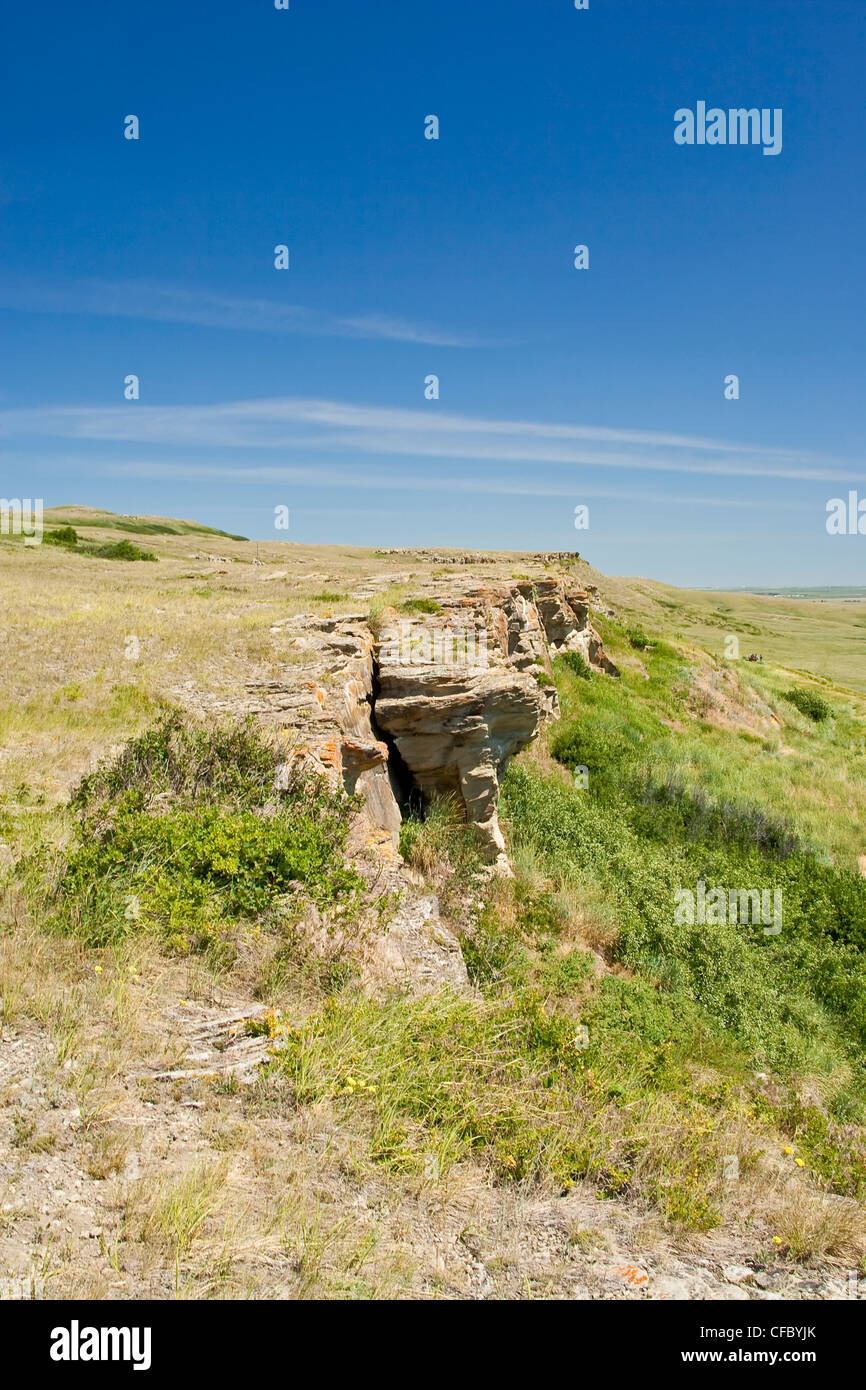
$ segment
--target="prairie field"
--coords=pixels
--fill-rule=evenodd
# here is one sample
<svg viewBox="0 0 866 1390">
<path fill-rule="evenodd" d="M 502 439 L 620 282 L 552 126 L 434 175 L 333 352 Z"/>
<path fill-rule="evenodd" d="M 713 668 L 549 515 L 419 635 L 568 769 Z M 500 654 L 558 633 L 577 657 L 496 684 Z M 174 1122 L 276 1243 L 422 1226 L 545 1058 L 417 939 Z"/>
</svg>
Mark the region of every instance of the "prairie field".
<svg viewBox="0 0 866 1390">
<path fill-rule="evenodd" d="M 579 557 L 401 551 L 251 542 L 188 523 L 64 507 L 49 511 L 42 545 L 0 538 L 0 590 L 5 618 L 0 731 L 0 1274 L 60 1297 L 271 1298 L 634 1297 L 634 1268 L 652 1298 L 844 1298 L 866 1261 L 866 598 L 682 591 L 650 580 L 605 577 Z M 560 655 L 552 663 L 561 712 L 508 767 L 499 808 L 514 876 L 486 875 L 471 834 L 448 802 L 403 808 L 401 887 L 354 856 L 347 839 L 350 803 L 321 787 L 293 786 L 274 804 L 270 731 L 250 719 L 249 688 L 283 680 L 305 660 L 284 638 L 294 616 L 374 615 L 500 580 L 556 576 L 592 594 L 592 620 L 620 674 L 616 679 Z M 435 896 L 468 971 L 468 993 L 370 990 L 351 947 L 371 919 L 387 924 L 407 883 Z M 698 884 L 782 895 L 782 930 L 757 922 L 674 920 L 671 902 Z M 220 1063 L 239 1049 L 256 1063 L 244 1082 Z M 313 951 L 303 925 L 313 919 L 329 944 Z"/>
</svg>

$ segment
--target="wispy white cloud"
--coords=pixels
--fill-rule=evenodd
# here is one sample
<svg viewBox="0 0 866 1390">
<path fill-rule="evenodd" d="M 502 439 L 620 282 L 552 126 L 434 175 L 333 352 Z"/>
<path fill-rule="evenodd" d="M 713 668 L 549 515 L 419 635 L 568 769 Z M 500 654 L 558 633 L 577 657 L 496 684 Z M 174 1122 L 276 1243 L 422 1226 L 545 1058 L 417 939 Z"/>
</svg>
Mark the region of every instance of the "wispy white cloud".
<svg viewBox="0 0 866 1390">
<path fill-rule="evenodd" d="M 574 479 L 560 482 L 543 481 L 536 473 L 519 478 L 428 472 L 407 473 L 405 469 L 331 464 L 285 465 L 263 465 L 198 463 L 184 458 L 174 461 L 138 458 L 101 458 L 53 455 L 28 459 L 27 468 L 31 476 L 37 470 L 81 476 L 172 483 L 195 482 L 225 482 L 235 484 L 284 484 L 377 492 L 381 494 L 418 493 L 534 497 L 566 497 L 573 500 L 577 495 Z M 719 496 L 699 496 L 658 491 L 642 492 L 615 486 L 601 486 L 581 480 L 578 486 L 580 499 L 623 501 L 625 494 L 631 504 L 667 506 L 671 505 L 766 511 L 766 500 Z M 813 513 L 813 504 L 788 500 L 773 501 L 773 510 Z M 7 476 L 8 464 L 0 451 L 0 474 Z"/>
<path fill-rule="evenodd" d="M 141 281 L 111 281 L 85 279 L 54 285 L 19 281 L 0 284 L 0 307 L 35 313 L 126 318 L 248 332 L 354 338 L 414 343 L 442 347 L 473 347 L 486 345 L 482 338 L 454 333 L 431 325 L 414 324 L 400 318 L 383 314 L 343 317 L 270 298 L 265 300 L 227 295 L 203 289 L 190 289 Z"/>
<path fill-rule="evenodd" d="M 542 465 L 730 477 L 829 482 L 856 478 L 861 470 L 845 462 L 824 459 L 803 451 L 661 432 L 614 429 L 606 427 L 488 419 L 440 413 L 435 406 L 414 411 L 292 397 L 202 405 L 149 406 L 137 402 L 108 407 L 45 407 L 0 411 L 0 437 L 10 439 L 45 437 L 186 448 L 280 449 L 286 453 L 319 451 L 334 454 L 414 458 L 420 461 L 473 460 L 508 465 Z"/>
</svg>

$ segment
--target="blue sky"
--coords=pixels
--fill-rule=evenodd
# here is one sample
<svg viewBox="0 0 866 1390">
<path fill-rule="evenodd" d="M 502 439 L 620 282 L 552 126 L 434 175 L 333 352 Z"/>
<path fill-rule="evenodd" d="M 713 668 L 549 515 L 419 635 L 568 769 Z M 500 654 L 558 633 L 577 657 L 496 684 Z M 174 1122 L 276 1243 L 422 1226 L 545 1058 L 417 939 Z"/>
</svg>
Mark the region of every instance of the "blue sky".
<svg viewBox="0 0 866 1390">
<path fill-rule="evenodd" d="M 864 68 L 866 5 L 860 0 L 595 0 L 582 12 L 570 0 L 294 1 L 286 13 L 267 0 L 69 5 L 58 2 L 6 11 L 0 93 L 0 492 L 188 518 L 257 538 L 286 538 L 273 527 L 274 507 L 289 506 L 293 541 L 577 549 L 601 569 L 694 585 L 863 584 L 866 536 L 827 536 L 826 501 L 866 485 L 863 388 L 866 347 Z M 783 109 L 783 151 L 772 158 L 755 146 L 677 146 L 673 112 L 697 104 Z M 590 530 L 574 531 L 575 505 L 590 506 Z M 590 269 L 574 270 L 574 245 L 589 245 Z M 274 269 L 274 246 L 290 246 L 290 270 Z M 140 377 L 140 400 L 124 401 L 124 378 Z M 126 115 L 140 117 L 140 140 L 123 139 Z M 440 117 L 440 140 L 423 138 L 428 114 Z M 425 400 L 425 377 L 439 376 L 440 399 Z M 724 379 L 739 376 L 740 399 L 725 400 Z"/>
</svg>

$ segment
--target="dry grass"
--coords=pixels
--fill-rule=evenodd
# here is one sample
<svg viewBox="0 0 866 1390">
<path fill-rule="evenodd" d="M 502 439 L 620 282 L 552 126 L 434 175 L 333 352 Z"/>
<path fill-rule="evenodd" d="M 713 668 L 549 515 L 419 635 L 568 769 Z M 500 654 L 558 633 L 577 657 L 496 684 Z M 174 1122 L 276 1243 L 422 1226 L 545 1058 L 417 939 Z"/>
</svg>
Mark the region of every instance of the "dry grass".
<svg viewBox="0 0 866 1390">
<path fill-rule="evenodd" d="M 856 1267 L 866 1258 L 866 1214 L 861 1203 L 846 1198 L 814 1193 L 799 1186 L 784 1193 L 774 1216 L 775 1233 L 782 1251 L 797 1261 L 817 1262 L 830 1257 Z"/>
</svg>

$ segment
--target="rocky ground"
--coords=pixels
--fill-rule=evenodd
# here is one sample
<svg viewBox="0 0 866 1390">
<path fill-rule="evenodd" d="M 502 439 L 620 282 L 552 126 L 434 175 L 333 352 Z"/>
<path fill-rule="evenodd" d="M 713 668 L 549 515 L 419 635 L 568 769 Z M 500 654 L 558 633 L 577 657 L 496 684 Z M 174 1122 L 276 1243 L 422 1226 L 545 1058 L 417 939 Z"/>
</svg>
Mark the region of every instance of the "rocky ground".
<svg viewBox="0 0 866 1390">
<path fill-rule="evenodd" d="M 160 1058 L 114 1078 L 109 1124 L 118 1146 L 106 1154 L 98 1121 L 62 1082 L 63 1063 L 49 1036 L 27 1029 L 6 1034 L 0 1058 L 3 1157 L 0 1173 L 0 1258 L 7 1296 L 92 1297 L 250 1296 L 264 1298 L 368 1296 L 479 1298 L 776 1300 L 863 1298 L 866 1287 L 844 1268 L 802 1269 L 766 1260 L 764 1232 L 718 1233 L 679 1241 L 664 1231 L 651 1211 L 614 1200 L 600 1202 L 593 1186 L 579 1185 L 566 1195 L 497 1188 L 472 1167 L 405 1186 L 351 1169 L 351 1139 L 326 1110 L 297 1115 L 275 1081 L 257 1081 L 254 1071 L 268 1044 L 239 1038 L 238 1020 L 263 1011 L 255 1001 L 180 1001 L 167 977 L 135 999 Z M 178 1281 L 164 1254 L 180 1236 L 184 1270 Z"/>
</svg>

